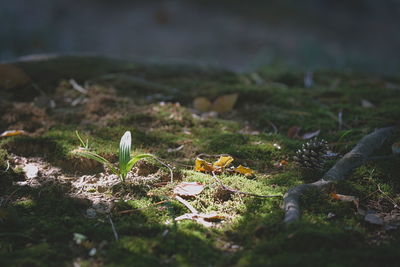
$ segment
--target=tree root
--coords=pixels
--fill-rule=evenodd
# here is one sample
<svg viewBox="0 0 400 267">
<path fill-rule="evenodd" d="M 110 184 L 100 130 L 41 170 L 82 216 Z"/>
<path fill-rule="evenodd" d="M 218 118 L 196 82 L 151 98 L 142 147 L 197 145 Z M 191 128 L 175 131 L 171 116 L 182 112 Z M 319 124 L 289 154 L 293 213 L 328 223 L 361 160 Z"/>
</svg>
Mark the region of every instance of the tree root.
<svg viewBox="0 0 400 267">
<path fill-rule="evenodd" d="M 381 147 L 384 141 L 391 135 L 395 128 L 396 127 L 387 127 L 378 129 L 362 138 L 353 149 L 341 158 L 331 169 L 327 171 L 321 179 L 315 182 L 296 186 L 291 188 L 284 196 L 284 206 L 285 214 L 284 223 L 288 224 L 297 221 L 300 216 L 299 198 L 308 191 L 313 188 L 321 190 L 336 182 L 344 179 L 347 174 L 355 168 L 365 163 L 373 152 Z"/>
</svg>

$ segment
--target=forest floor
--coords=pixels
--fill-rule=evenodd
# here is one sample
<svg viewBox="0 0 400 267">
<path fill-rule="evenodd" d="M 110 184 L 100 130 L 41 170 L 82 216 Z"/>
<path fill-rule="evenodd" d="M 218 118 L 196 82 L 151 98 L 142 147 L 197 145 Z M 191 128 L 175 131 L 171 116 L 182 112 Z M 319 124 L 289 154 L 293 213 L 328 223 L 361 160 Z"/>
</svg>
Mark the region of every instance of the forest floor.
<svg viewBox="0 0 400 267">
<path fill-rule="evenodd" d="M 128 266 L 164 265 L 205 266 L 256 266 L 261 265 L 284 266 L 396 266 L 400 258 L 400 156 L 369 161 L 323 193 L 311 190 L 301 200 L 301 220 L 287 226 L 283 222 L 282 196 L 293 186 L 318 180 L 342 156 L 353 148 L 361 138 L 377 128 L 398 125 L 400 116 L 400 78 L 333 71 L 319 71 L 309 74 L 272 67 L 264 67 L 253 73 L 237 74 L 219 69 L 186 65 L 147 65 L 97 58 L 63 57 L 52 59 L 1 65 L 0 70 L 0 131 L 16 130 L 0 137 L 0 266 L 58 266 L 62 265 L 87 266 L 117 265 Z M 121 136 L 128 130 L 132 133 L 133 153 L 152 153 L 173 170 L 172 183 L 168 168 L 151 159 L 139 161 L 124 183 L 97 162 L 79 157 L 74 152 L 81 145 L 76 135 L 77 130 L 90 149 L 114 163 L 118 162 L 118 148 Z M 308 171 L 300 168 L 293 159 L 297 149 L 314 135 L 327 141 L 334 157 L 329 160 L 321 171 Z M 242 165 L 254 170 L 254 174 L 245 175 L 227 170 L 214 174 L 195 170 L 195 160 L 199 155 L 210 163 L 227 154 L 232 157 L 234 166 Z M 199 213 L 213 214 L 204 220 L 191 215 L 188 220 L 175 220 L 190 212 L 186 203 L 176 196 L 176 187 L 183 182 L 196 182 L 204 188 L 201 193 L 184 197 Z M 375 155 L 391 155 L 393 144 L 400 142 L 400 132 L 396 131 Z M 273 195 L 277 197 L 266 198 L 259 195 Z M 246 193 L 229 191 L 226 187 Z"/>
</svg>

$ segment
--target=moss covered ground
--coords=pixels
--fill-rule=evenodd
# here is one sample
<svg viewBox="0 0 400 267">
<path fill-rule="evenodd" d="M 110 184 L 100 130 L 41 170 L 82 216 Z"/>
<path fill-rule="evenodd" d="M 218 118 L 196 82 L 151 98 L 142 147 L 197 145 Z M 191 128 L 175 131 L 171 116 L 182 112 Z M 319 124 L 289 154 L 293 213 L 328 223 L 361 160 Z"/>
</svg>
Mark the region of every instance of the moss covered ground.
<svg viewBox="0 0 400 267">
<path fill-rule="evenodd" d="M 319 137 L 327 140 L 333 152 L 344 155 L 364 136 L 376 128 L 398 124 L 400 117 L 400 78 L 345 72 L 315 71 L 312 87 L 304 87 L 304 73 L 267 67 L 250 74 L 236 74 L 216 69 L 185 66 L 143 65 L 95 59 L 68 59 L 16 64 L 33 79 L 23 86 L 2 91 L 0 130 L 23 129 L 30 134 L 0 138 L 0 163 L 0 266 L 55 266 L 79 264 L 83 266 L 146 266 L 150 265 L 193 266 L 397 266 L 400 259 L 400 232 L 399 228 L 372 224 L 364 220 L 353 203 L 339 201 L 329 196 L 331 192 L 358 197 L 360 208 L 374 210 L 382 216 L 395 213 L 400 203 L 400 157 L 367 162 L 348 176 L 347 180 L 332 187 L 328 193 L 311 192 L 302 199 L 302 219 L 288 227 L 283 224 L 282 198 L 260 198 L 237 194 L 221 194 L 219 185 L 212 175 L 193 171 L 195 157 L 202 153 L 210 155 L 229 154 L 235 159 L 234 165 L 242 164 L 255 170 L 255 177 L 227 174 L 217 176 L 225 185 L 238 190 L 261 195 L 283 195 L 291 186 L 319 179 L 323 172 L 304 172 L 293 162 L 292 157 L 305 140 L 288 136 L 288 131 L 295 126 L 301 127 L 299 134 L 320 130 Z M 70 152 L 80 145 L 74 133 L 77 129 L 89 142 L 91 149 L 113 162 L 117 162 L 116 153 L 120 137 L 127 130 L 131 131 L 134 151 L 152 153 L 172 166 L 176 175 L 174 183 L 168 183 L 158 177 L 155 182 L 132 184 L 105 189 L 104 194 L 113 198 L 114 205 L 109 214 L 98 214 L 93 218 L 86 215 L 92 201 L 70 194 L 72 184 L 56 180 L 36 186 L 23 185 L 24 174 L 14 163 L 13 157 L 38 158 L 60 169 L 68 177 L 80 177 L 106 171 L 102 167 L 90 162 L 83 162 Z M 172 189 L 182 181 L 195 181 L 205 184 L 204 192 L 187 200 L 200 212 L 216 212 L 226 219 L 212 227 L 206 227 L 194 221 L 173 221 L 177 217 L 188 212 L 187 208 L 172 197 Z M 238 92 L 238 99 L 233 111 L 218 115 L 193 111 L 192 103 L 195 97 L 203 96 L 212 100 L 219 96 Z M 400 142 L 398 130 L 376 155 L 389 155 L 394 142 Z M 71 88 L 68 78 L 73 78 L 89 90 L 86 96 Z M 109 218 L 111 218 L 120 239 L 115 240 Z M 77 233 L 86 236 L 82 242 L 77 241 Z M 338 120 L 338 113 L 342 113 L 342 124 Z M 150 167 L 157 166 L 156 162 L 148 162 Z M 332 158 L 325 170 L 334 163 Z M 51 99 L 56 106 L 48 104 Z"/>
</svg>

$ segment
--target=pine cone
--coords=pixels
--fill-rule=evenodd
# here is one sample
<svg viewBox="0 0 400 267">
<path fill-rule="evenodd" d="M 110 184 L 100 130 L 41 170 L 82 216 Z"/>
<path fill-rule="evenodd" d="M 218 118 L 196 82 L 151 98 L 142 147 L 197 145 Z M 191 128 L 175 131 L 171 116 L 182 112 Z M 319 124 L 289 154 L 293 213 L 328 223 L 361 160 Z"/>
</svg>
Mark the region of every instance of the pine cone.
<svg viewBox="0 0 400 267">
<path fill-rule="evenodd" d="M 320 170 L 323 169 L 327 157 L 327 153 L 329 149 L 327 142 L 324 140 L 319 140 L 315 138 L 306 143 L 302 145 L 302 148 L 297 150 L 294 159 L 302 168 L 309 169 L 316 169 Z"/>
</svg>

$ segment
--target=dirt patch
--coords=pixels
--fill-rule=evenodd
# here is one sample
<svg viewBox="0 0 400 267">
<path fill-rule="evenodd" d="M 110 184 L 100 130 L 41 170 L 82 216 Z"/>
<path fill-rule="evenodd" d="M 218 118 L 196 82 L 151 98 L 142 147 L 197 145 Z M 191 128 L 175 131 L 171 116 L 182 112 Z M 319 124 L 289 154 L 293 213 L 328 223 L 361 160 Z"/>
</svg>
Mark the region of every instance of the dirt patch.
<svg viewBox="0 0 400 267">
<path fill-rule="evenodd" d="M 14 102 L 6 105 L 1 109 L 2 113 L 0 121 L 0 130 L 24 130 L 31 133 L 36 133 L 38 134 L 43 132 L 50 127 L 53 123 L 51 119 L 47 114 L 45 110 L 36 106 L 32 103 L 22 103 Z"/>
</svg>

